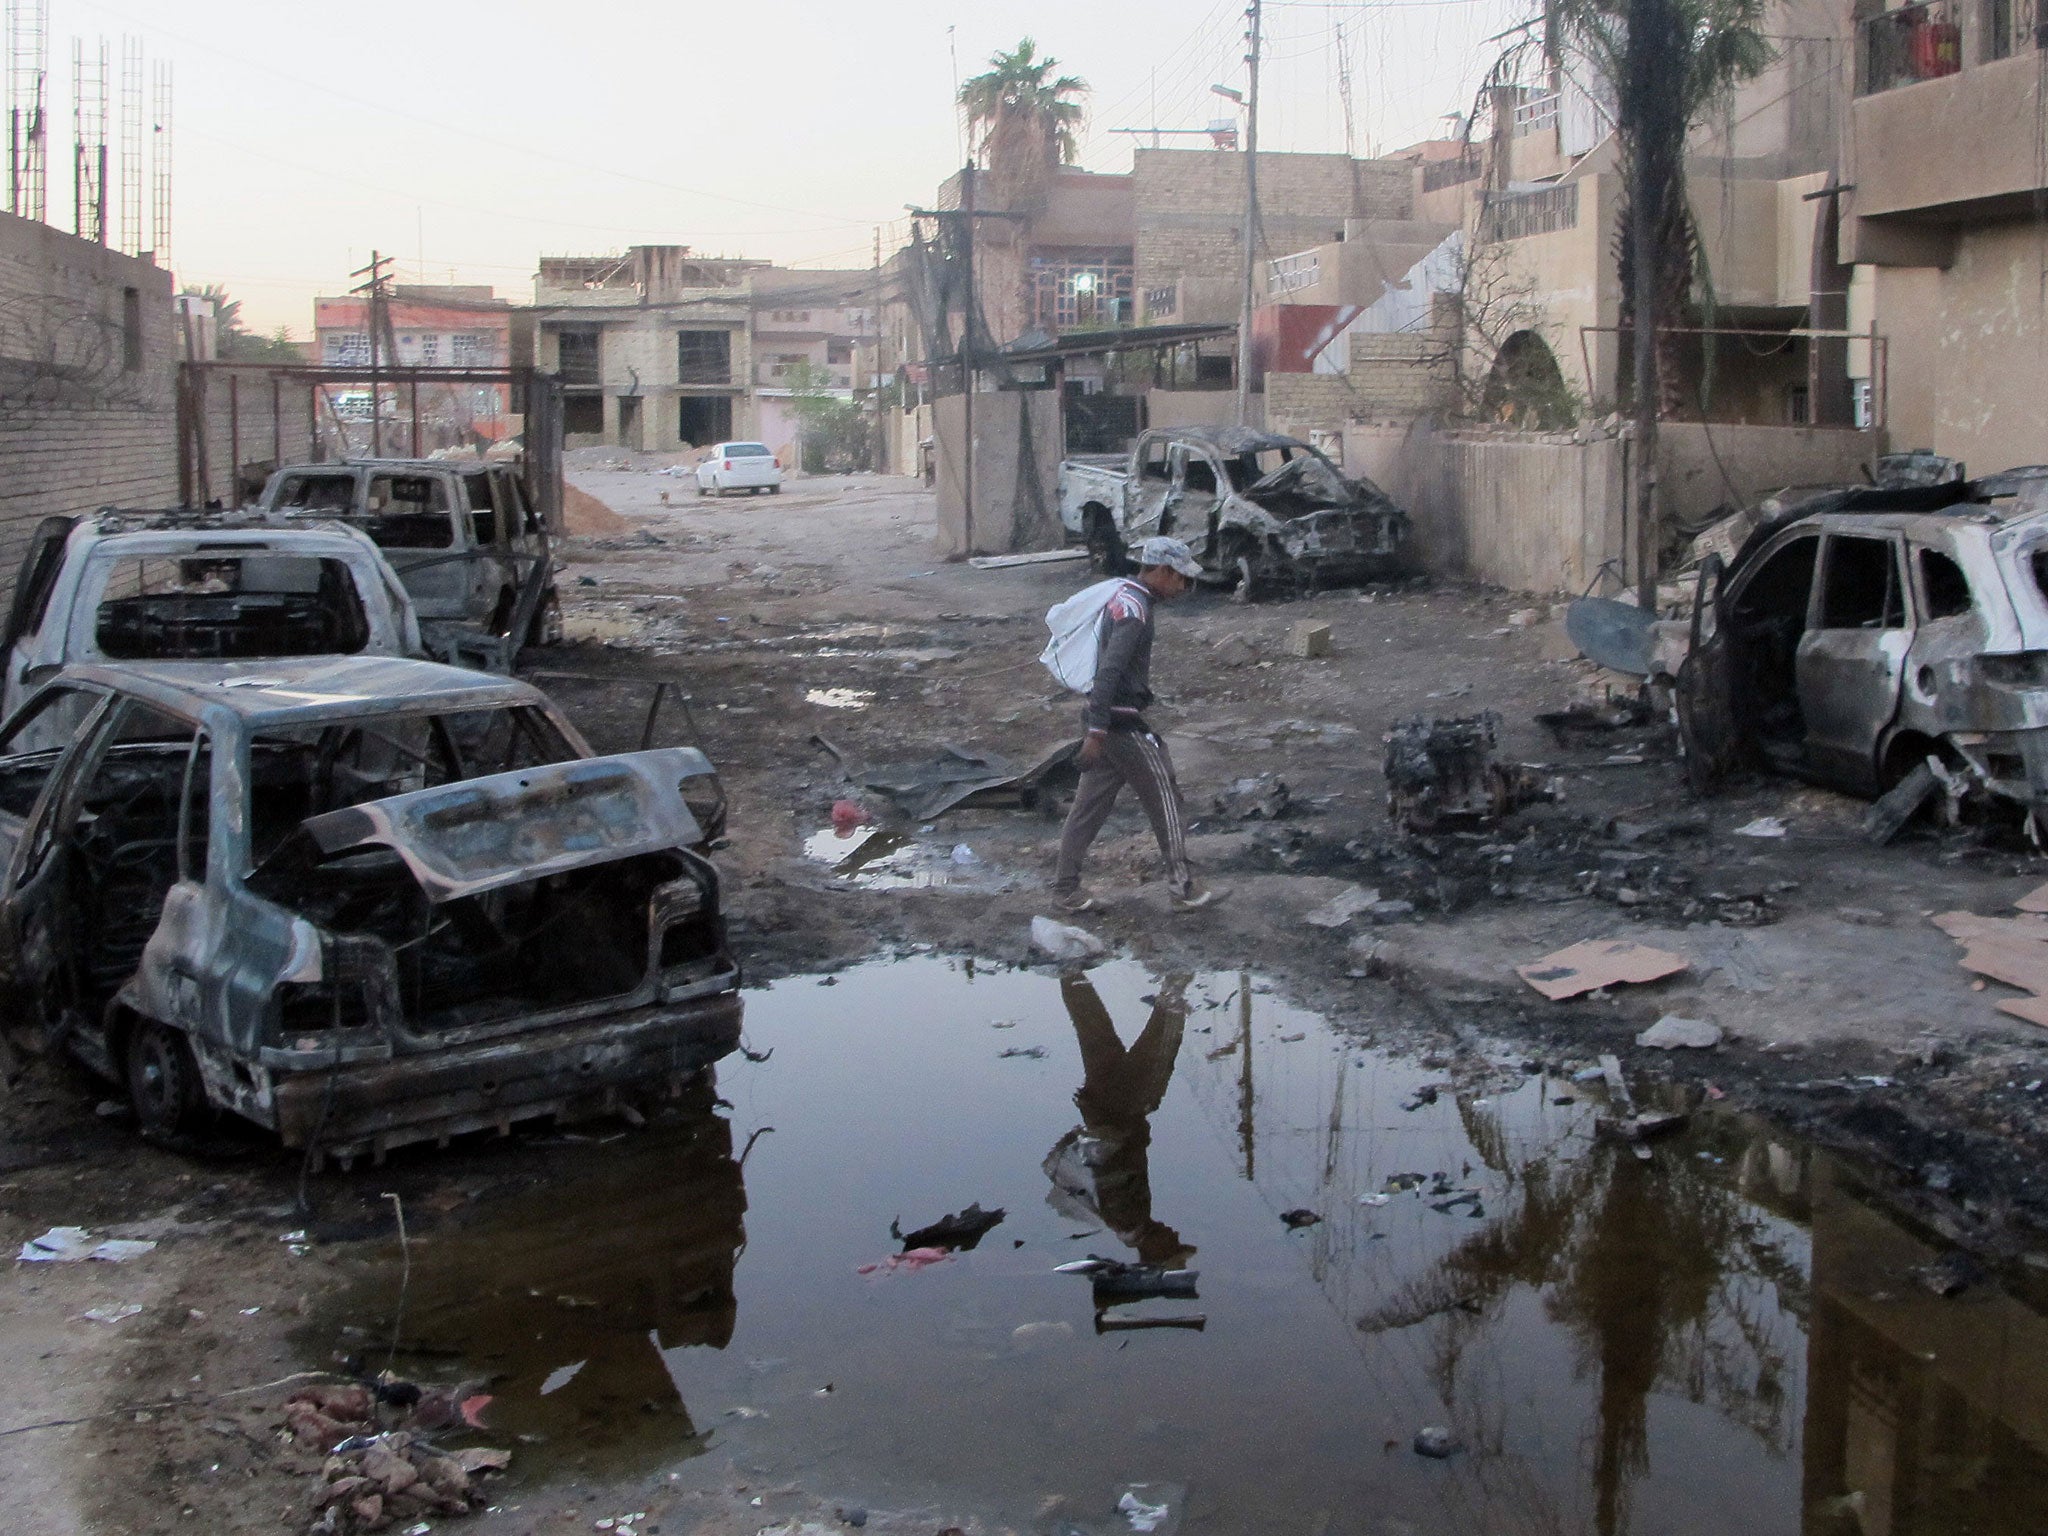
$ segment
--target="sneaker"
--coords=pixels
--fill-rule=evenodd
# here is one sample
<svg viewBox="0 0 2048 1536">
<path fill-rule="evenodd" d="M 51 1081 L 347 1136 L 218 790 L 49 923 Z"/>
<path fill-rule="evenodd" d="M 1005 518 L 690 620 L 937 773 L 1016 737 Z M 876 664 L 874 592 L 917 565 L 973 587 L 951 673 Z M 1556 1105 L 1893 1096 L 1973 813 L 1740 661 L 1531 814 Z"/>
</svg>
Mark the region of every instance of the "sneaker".
<svg viewBox="0 0 2048 1536">
<path fill-rule="evenodd" d="M 1199 887 L 1183 895 L 1170 896 L 1170 905 L 1173 911 L 1195 911 L 1215 904 L 1227 896 L 1227 889 L 1215 887 Z"/>
<path fill-rule="evenodd" d="M 1066 912 L 1073 914 L 1085 913 L 1096 909 L 1098 904 L 1092 896 L 1083 891 L 1077 890 L 1058 897 L 1056 902 Z"/>
</svg>

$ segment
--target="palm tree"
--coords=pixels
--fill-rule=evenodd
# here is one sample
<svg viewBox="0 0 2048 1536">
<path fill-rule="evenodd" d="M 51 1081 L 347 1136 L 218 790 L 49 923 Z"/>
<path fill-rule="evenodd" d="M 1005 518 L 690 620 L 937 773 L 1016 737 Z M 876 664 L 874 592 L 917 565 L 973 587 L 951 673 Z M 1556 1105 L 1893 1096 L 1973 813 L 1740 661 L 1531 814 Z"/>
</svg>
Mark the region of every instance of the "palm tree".
<svg viewBox="0 0 2048 1536">
<path fill-rule="evenodd" d="M 1086 113 L 1078 101 L 1066 99 L 1086 93 L 1088 84 L 1076 76 L 1052 77 L 1060 62 L 1049 55 L 1038 58 L 1034 39 L 1026 36 L 1013 51 L 992 54 L 987 71 L 964 82 L 957 98 L 967 114 L 969 131 L 980 130 L 979 153 L 989 167 L 1034 164 L 1048 170 L 1057 165 L 1074 163 L 1078 156 L 1078 129 Z"/>
<path fill-rule="evenodd" d="M 1568 39 L 1617 90 L 1617 141 L 1624 185 L 1621 225 L 1622 325 L 1633 332 L 1633 381 L 1638 453 L 1643 464 L 1654 464 L 1659 406 L 1671 402 L 1676 381 L 1665 328 L 1680 316 L 1697 277 L 1704 276 L 1696 225 L 1686 197 L 1684 160 L 1687 133 L 1706 111 L 1767 68 L 1774 54 L 1763 30 L 1767 0 L 1545 0 L 1545 34 L 1554 50 Z M 1651 477 L 1644 476 L 1639 489 L 1640 549 L 1657 549 Z M 1643 584 L 1649 589 L 1657 576 L 1646 554 Z"/>
</svg>

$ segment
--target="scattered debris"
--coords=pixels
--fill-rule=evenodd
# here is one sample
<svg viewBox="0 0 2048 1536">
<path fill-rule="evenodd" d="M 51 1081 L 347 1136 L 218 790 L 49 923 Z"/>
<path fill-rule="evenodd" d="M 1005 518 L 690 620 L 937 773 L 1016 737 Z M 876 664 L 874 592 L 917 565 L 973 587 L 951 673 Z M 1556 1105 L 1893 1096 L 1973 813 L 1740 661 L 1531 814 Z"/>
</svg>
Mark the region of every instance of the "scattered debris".
<svg viewBox="0 0 2048 1536">
<path fill-rule="evenodd" d="M 1143 1483 L 1125 1485 L 1114 1506 L 1139 1536 L 1169 1536 L 1177 1522 L 1172 1517 L 1173 1491 L 1162 1485 Z"/>
<path fill-rule="evenodd" d="M 1637 1046 L 1668 1050 L 1680 1048 L 1705 1049 L 1718 1046 L 1723 1038 L 1722 1028 L 1709 1021 L 1685 1018 L 1667 1013 L 1650 1027 L 1634 1036 Z"/>
<path fill-rule="evenodd" d="M 1089 1276 L 1099 1305 L 1105 1299 L 1128 1300 L 1159 1296 L 1197 1297 L 1198 1271 L 1107 1259 L 1091 1254 L 1085 1259 L 1055 1266 L 1055 1274 L 1079 1274 Z"/>
<path fill-rule="evenodd" d="M 1231 668 L 1240 668 L 1255 663 L 1258 658 L 1257 647 L 1242 633 L 1234 631 L 1219 638 L 1212 647 L 1214 658 L 1219 665 Z"/>
<path fill-rule="evenodd" d="M 1781 818 L 1770 816 L 1762 816 L 1734 829 L 1733 835 L 1755 838 L 1781 838 L 1787 835 L 1787 826 Z"/>
<path fill-rule="evenodd" d="M 1690 961 L 1681 956 L 1627 940 L 1585 941 L 1516 968 L 1516 974 L 1546 998 L 1557 1002 L 1611 985 L 1648 983 L 1688 970 Z"/>
<path fill-rule="evenodd" d="M 1498 820 L 1531 803 L 1558 799 L 1558 789 L 1530 766 L 1502 764 L 1495 759 L 1499 717 L 1489 710 L 1478 715 L 1440 719 L 1418 718 L 1400 723 L 1386 736 L 1384 771 L 1389 791 L 1389 818 L 1415 832 L 1426 834 L 1446 825 Z"/>
<path fill-rule="evenodd" d="M 1213 814 L 1240 820 L 1278 820 L 1286 811 L 1290 802 L 1290 792 L 1285 782 L 1272 773 L 1263 773 L 1253 777 L 1239 778 L 1214 797 Z"/>
<path fill-rule="evenodd" d="M 1101 959 L 1109 953 L 1109 946 L 1098 937 L 1083 929 L 1040 916 L 1033 918 L 1031 925 L 1031 942 L 1034 947 L 1061 963 L 1083 963 Z"/>
<path fill-rule="evenodd" d="M 484 1449 L 463 1450 L 445 1454 L 406 1431 L 394 1431 L 350 1438 L 329 1455 L 323 1468 L 324 1486 L 317 1497 L 324 1514 L 311 1528 L 311 1536 L 343 1536 L 347 1533 L 382 1531 L 397 1522 L 435 1514 L 462 1515 L 485 1502 L 475 1483 L 486 1472 L 500 1470 L 509 1463 L 509 1452 Z"/>
<path fill-rule="evenodd" d="M 1417 1431 L 1412 1442 L 1414 1453 L 1433 1459 L 1446 1459 L 1455 1455 L 1463 1449 L 1462 1441 L 1446 1426 L 1423 1426 Z"/>
<path fill-rule="evenodd" d="M 837 760 L 849 780 L 862 788 L 889 796 L 912 819 L 923 823 L 959 807 L 1036 806 L 1044 789 L 1077 775 L 1073 760 L 1079 750 L 1079 739 L 1068 738 L 1027 766 L 1017 767 L 1001 758 L 976 753 L 951 743 L 942 743 L 940 755 L 927 761 L 855 766 L 840 748 L 821 735 L 813 734 L 810 740 Z"/>
<path fill-rule="evenodd" d="M 140 1304 L 128 1303 L 117 1305 L 92 1307 L 79 1314 L 83 1320 L 107 1324 L 115 1324 L 140 1314 L 143 1309 Z"/>
<path fill-rule="evenodd" d="M 1039 565 L 1089 559 L 1089 550 L 1081 547 L 1073 547 L 1013 554 L 971 557 L 967 563 L 976 570 L 992 570 Z"/>
<path fill-rule="evenodd" d="M 889 1234 L 907 1250 L 921 1248 L 941 1248 L 956 1251 L 969 1251 L 975 1248 L 983 1237 L 1006 1218 L 1006 1208 L 984 1211 L 976 1202 L 956 1213 L 946 1215 L 929 1225 L 906 1234 L 901 1231 L 898 1221 L 892 1220 Z"/>
<path fill-rule="evenodd" d="M 1048 1054 L 1044 1046 L 1030 1046 L 1028 1047 L 1008 1047 L 998 1053 L 999 1059 L 1019 1058 L 1037 1060 L 1043 1060 Z"/>
<path fill-rule="evenodd" d="M 1310 659 L 1330 656 L 1332 648 L 1332 630 L 1328 623 L 1310 620 L 1295 621 L 1289 631 L 1287 646 L 1288 654 L 1299 659 Z"/>
<path fill-rule="evenodd" d="M 909 1249 L 879 1262 L 857 1266 L 857 1274 L 893 1273 L 899 1270 L 914 1272 L 948 1260 L 953 1256 L 946 1248 L 931 1247 Z"/>
<path fill-rule="evenodd" d="M 1890 844 L 1944 785 L 1938 766 L 1930 760 L 1917 765 L 1868 808 L 1863 819 L 1864 836 L 1872 843 L 1881 846 Z"/>
<path fill-rule="evenodd" d="M 2000 1011 L 2034 1024 L 2048 1027 L 2048 918 L 2029 915 L 2015 918 L 1987 917 L 1961 910 L 1936 915 L 1931 921 L 1965 948 L 1958 965 L 1966 970 L 2026 991 L 2030 996 L 2000 999 L 1996 1004 Z"/>
<path fill-rule="evenodd" d="M 1946 1298 L 1955 1296 L 1985 1279 L 1985 1270 L 1973 1259 L 1963 1252 L 1954 1252 L 1911 1271 L 1912 1278 L 1925 1289 L 1937 1296 Z"/>
<path fill-rule="evenodd" d="M 587 1362 L 580 1360 L 570 1364 L 559 1367 L 549 1373 L 539 1388 L 539 1396 L 549 1396 L 567 1386 L 584 1367 Z"/>
<path fill-rule="evenodd" d="M 1313 926 L 1329 929 L 1341 928 L 1355 916 L 1373 909 L 1381 900 L 1377 890 L 1354 885 L 1306 914 L 1304 921 Z"/>
<path fill-rule="evenodd" d="M 151 1252 L 158 1245 L 153 1241 L 113 1239 L 95 1240 L 86 1229 L 79 1227 L 55 1227 L 23 1244 L 18 1256 L 18 1262 L 49 1262 L 66 1263 L 94 1260 L 121 1262 Z"/>
<path fill-rule="evenodd" d="M 1318 1213 L 1306 1208 L 1297 1208 L 1280 1213 L 1280 1219 L 1291 1230 L 1297 1230 L 1320 1223 L 1324 1218 Z"/>
<path fill-rule="evenodd" d="M 842 837 L 848 836 L 859 827 L 872 824 L 873 816 L 856 802 L 842 798 L 834 801 L 830 813 L 832 828 L 835 833 Z"/>
<path fill-rule="evenodd" d="M 1625 696 L 1600 702 L 1576 701 L 1563 710 L 1539 713 L 1534 718 L 1559 748 L 1568 748 L 1579 744 L 1582 737 L 1650 727 L 1659 723 L 1657 711 L 1645 699 L 1635 696 Z"/>
</svg>

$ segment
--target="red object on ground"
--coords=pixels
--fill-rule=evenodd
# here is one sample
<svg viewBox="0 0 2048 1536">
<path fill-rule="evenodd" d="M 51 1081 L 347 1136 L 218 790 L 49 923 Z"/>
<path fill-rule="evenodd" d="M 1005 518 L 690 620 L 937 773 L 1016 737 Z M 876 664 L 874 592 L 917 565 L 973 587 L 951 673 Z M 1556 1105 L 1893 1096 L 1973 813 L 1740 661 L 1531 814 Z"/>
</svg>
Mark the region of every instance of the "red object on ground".
<svg viewBox="0 0 2048 1536">
<path fill-rule="evenodd" d="M 856 802 L 844 799 L 834 801 L 831 811 L 833 831 L 840 836 L 849 836 L 855 829 L 872 823 L 873 817 Z"/>
</svg>

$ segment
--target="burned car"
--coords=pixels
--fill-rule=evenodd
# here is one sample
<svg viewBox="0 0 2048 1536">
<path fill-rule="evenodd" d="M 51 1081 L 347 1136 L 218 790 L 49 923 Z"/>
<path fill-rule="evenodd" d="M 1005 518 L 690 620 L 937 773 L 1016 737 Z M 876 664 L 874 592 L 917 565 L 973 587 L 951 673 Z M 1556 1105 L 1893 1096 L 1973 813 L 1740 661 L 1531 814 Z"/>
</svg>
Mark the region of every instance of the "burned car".
<svg viewBox="0 0 2048 1536">
<path fill-rule="evenodd" d="M 1148 536 L 1167 534 L 1189 543 L 1209 580 L 1251 600 L 1271 592 L 1390 577 L 1400 571 L 1410 524 L 1406 513 L 1369 480 L 1348 478 L 1321 452 L 1296 439 L 1233 426 L 1148 430 L 1137 439 L 1128 460 L 1068 459 L 1059 468 L 1060 513 L 1069 542 L 1086 544 L 1099 567 L 1112 575 L 1129 571 L 1128 549 Z"/>
<path fill-rule="evenodd" d="M 1726 567 L 1711 555 L 1702 566 L 1689 644 L 1676 676 L 1678 713 L 1691 775 L 1702 790 L 1739 765 L 1759 766 L 1866 795 L 1885 793 L 1917 773 L 1929 793 L 1944 783 L 1956 797 L 1987 797 L 2019 806 L 2038 834 L 2048 828 L 2048 512 L 2023 494 L 2016 501 L 1977 484 L 1832 494 L 1760 528 Z"/>
<path fill-rule="evenodd" d="M 739 1034 L 738 969 L 726 946 L 716 870 L 698 850 L 724 809 L 709 762 L 689 748 L 594 756 L 573 727 L 529 684 L 409 659 L 323 658 L 292 661 L 176 662 L 67 668 L 0 728 L 0 978 L 12 996 L 7 1025 L 125 1085 L 145 1132 L 173 1136 L 223 1109 L 276 1132 L 285 1145 L 342 1159 L 545 1115 L 593 1111 L 672 1088 L 731 1050 Z"/>
</svg>

